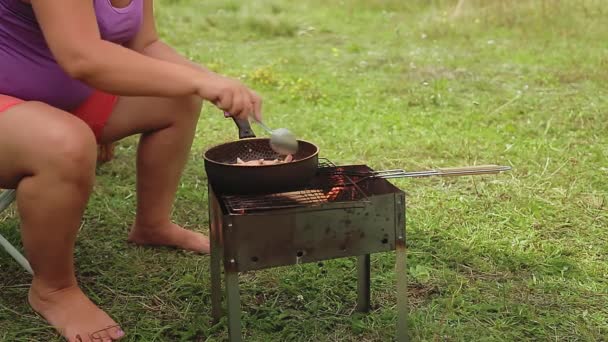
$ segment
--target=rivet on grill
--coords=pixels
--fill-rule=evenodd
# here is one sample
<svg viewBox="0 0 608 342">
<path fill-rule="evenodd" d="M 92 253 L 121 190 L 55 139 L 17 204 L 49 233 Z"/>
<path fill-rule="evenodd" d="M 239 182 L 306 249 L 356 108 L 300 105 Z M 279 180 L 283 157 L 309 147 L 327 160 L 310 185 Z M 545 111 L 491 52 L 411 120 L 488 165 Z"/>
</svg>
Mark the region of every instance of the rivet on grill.
<svg viewBox="0 0 608 342">
<path fill-rule="evenodd" d="M 236 260 L 234 259 L 230 259 L 230 263 L 232 264 L 236 263 Z"/>
</svg>

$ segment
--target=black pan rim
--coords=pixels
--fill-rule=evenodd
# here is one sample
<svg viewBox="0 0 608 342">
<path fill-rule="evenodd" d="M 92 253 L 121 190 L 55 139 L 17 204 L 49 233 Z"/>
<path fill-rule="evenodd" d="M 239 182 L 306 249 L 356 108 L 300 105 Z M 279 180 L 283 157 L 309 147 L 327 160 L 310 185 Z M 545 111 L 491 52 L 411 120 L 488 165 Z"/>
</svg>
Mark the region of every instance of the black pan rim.
<svg viewBox="0 0 608 342">
<path fill-rule="evenodd" d="M 218 144 L 213 146 L 206 150 L 203 156 L 205 161 L 212 163 L 216 165 L 223 165 L 233 167 L 262 169 L 267 168 L 278 167 L 288 165 L 295 162 L 302 162 L 313 158 L 317 156 L 319 152 L 319 147 L 316 145 L 308 141 L 297 139 L 298 143 L 302 142 L 310 145 L 314 147 L 315 151 L 309 156 L 305 158 L 297 160 L 293 162 L 285 164 L 261 165 L 238 165 L 228 163 L 224 163 L 213 160 L 208 158 L 207 154 L 211 151 L 217 148 L 230 144 L 237 144 L 241 142 L 257 140 L 262 141 L 270 141 L 270 138 L 259 138 L 246 138 L 235 141 L 224 143 Z"/>
</svg>

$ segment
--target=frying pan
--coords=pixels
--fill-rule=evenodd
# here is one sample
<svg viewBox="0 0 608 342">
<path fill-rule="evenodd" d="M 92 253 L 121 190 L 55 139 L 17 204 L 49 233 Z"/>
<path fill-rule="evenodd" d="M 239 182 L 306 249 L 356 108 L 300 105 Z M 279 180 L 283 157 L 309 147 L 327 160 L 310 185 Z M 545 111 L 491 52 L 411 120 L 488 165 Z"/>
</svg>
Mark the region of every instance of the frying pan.
<svg viewBox="0 0 608 342">
<path fill-rule="evenodd" d="M 239 130 L 239 140 L 214 146 L 204 153 L 204 164 L 208 179 L 215 192 L 226 194 L 238 194 L 243 195 L 282 192 L 297 189 L 307 184 L 316 175 L 318 168 L 318 147 L 310 142 L 298 140 L 298 151 L 293 157 L 293 162 L 269 165 L 236 165 L 237 157 L 245 161 L 264 159 L 271 160 L 285 158 L 272 150 L 269 138 L 256 138 L 247 119 L 240 119 L 232 117 Z"/>
</svg>

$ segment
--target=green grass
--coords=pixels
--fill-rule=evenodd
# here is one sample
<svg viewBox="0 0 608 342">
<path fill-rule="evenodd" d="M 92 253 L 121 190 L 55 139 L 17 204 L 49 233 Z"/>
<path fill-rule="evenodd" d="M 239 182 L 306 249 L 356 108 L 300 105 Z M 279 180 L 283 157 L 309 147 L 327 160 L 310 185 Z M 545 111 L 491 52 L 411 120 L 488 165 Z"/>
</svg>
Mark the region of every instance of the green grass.
<svg viewBox="0 0 608 342">
<path fill-rule="evenodd" d="M 412 338 L 421 341 L 600 341 L 608 336 L 608 181 L 608 71 L 606 10 L 600 1 L 470 1 L 459 17 L 450 16 L 456 1 L 351 0 L 347 1 L 222 1 L 166 0 L 158 2 L 158 19 L 162 36 L 191 58 L 227 75 L 240 77 L 264 96 L 266 122 L 273 127 L 285 126 L 321 147 L 322 155 L 338 163 L 366 163 L 378 169 L 398 167 L 416 169 L 491 163 L 513 165 L 513 171 L 499 176 L 394 181 L 408 193 L 407 226 Z M 220 341 L 227 337 L 226 322 L 210 325 L 209 258 L 167 249 L 145 249 L 126 245 L 125 237 L 134 212 L 134 138 L 120 144 L 116 160 L 99 168 L 98 183 L 88 208 L 76 252 L 79 279 L 89 295 L 123 325 L 131 341 Z M 354 259 L 328 261 L 322 268 L 314 264 L 249 273 L 240 276 L 244 331 L 248 341 L 389 341 L 396 323 L 393 252 L 372 257 L 372 312 L 368 315 L 353 314 L 356 296 Z M 209 146 L 236 138 L 236 128 L 215 109 L 207 105 L 200 122 L 192 156 L 179 189 L 174 218 L 178 223 L 205 232 L 208 228 L 206 185 L 202 154 Z M 57 335 L 25 305 L 29 277 L 5 254 L 0 252 L 0 339 L 6 341 L 58 341 Z M 0 233 L 19 246 L 18 218 L 10 212 L 0 224 Z"/>
</svg>

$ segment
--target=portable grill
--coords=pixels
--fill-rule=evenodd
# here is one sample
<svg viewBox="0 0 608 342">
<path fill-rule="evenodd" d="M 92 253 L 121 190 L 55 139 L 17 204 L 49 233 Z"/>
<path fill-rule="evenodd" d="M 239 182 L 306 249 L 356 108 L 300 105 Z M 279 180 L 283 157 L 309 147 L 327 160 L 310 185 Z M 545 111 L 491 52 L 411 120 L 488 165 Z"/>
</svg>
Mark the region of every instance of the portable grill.
<svg viewBox="0 0 608 342">
<path fill-rule="evenodd" d="M 356 256 L 358 272 L 358 297 L 356 309 L 366 313 L 370 308 L 370 257 L 372 253 L 396 251 L 397 301 L 398 312 L 396 334 L 397 341 L 407 341 L 407 297 L 405 211 L 405 193 L 383 178 L 368 178 L 371 170 L 367 165 L 350 165 L 337 167 L 327 160 L 320 160 L 317 174 L 307 185 L 289 191 L 254 195 L 239 195 L 214 192 L 213 186 L 209 184 L 209 213 L 210 221 L 212 317 L 218 322 L 222 314 L 221 271 L 224 267 L 228 323 L 230 341 L 241 341 L 240 302 L 238 278 L 239 272 Z"/>
</svg>

